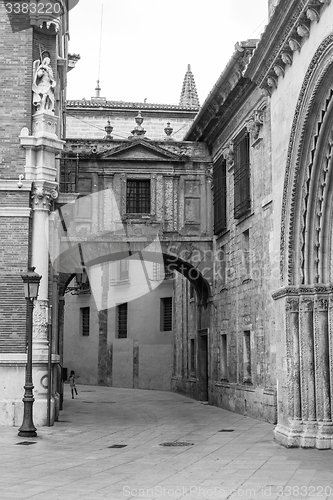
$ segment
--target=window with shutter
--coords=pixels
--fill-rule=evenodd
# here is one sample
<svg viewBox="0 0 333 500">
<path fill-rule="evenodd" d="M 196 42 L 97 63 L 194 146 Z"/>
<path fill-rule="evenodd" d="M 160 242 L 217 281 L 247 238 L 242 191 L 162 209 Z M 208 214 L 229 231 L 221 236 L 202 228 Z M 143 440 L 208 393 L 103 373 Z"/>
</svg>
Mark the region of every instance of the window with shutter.
<svg viewBox="0 0 333 500">
<path fill-rule="evenodd" d="M 161 331 L 171 331 L 172 329 L 172 297 L 166 297 L 161 299 Z"/>
<path fill-rule="evenodd" d="M 84 308 L 80 308 L 81 314 L 81 332 L 82 336 L 89 336 L 90 332 L 90 308 L 88 307 L 82 307 Z"/>
<path fill-rule="evenodd" d="M 251 207 L 250 184 L 250 172 L 249 149 L 249 135 L 246 129 L 243 129 L 241 133 L 236 138 L 234 142 L 234 217 L 237 219 L 246 214 Z"/>
<path fill-rule="evenodd" d="M 117 306 L 118 324 L 118 337 L 119 339 L 123 338 L 127 338 L 127 322 L 128 312 L 127 303 L 124 303 Z"/>
<path fill-rule="evenodd" d="M 214 215 L 214 234 L 217 234 L 221 232 L 225 229 L 227 224 L 226 217 L 226 160 L 222 158 L 213 166 L 213 193 Z"/>
</svg>

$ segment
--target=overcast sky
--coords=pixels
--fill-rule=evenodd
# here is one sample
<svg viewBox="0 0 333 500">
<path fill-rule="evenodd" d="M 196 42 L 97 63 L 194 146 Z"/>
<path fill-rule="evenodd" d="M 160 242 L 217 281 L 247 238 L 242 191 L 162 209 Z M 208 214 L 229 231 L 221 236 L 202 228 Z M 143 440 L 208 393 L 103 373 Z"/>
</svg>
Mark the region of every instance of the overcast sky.
<svg viewBox="0 0 333 500">
<path fill-rule="evenodd" d="M 189 63 L 194 75 L 200 102 L 202 105 L 234 51 L 234 45 L 238 41 L 259 37 L 267 23 L 268 0 L 79 0 L 78 5 L 70 11 L 70 52 L 80 54 L 81 59 L 68 76 L 68 99 L 90 99 L 94 94 L 100 66 L 101 95 L 109 100 L 131 101 L 170 104 L 178 104 L 184 76 Z M 102 18 L 102 42 L 100 45 L 101 19 Z"/>
</svg>

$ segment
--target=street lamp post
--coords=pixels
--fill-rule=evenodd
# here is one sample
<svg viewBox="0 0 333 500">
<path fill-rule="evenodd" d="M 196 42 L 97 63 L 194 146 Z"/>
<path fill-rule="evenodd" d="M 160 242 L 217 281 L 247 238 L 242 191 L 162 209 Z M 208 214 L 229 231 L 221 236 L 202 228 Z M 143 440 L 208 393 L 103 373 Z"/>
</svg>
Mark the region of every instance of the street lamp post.
<svg viewBox="0 0 333 500">
<path fill-rule="evenodd" d="M 36 429 L 33 423 L 33 407 L 34 399 L 33 395 L 32 368 L 32 340 L 33 318 L 34 299 L 38 297 L 39 284 L 42 276 L 34 272 L 35 267 L 29 267 L 28 271 L 21 275 L 24 285 L 25 297 L 27 301 L 27 311 L 28 315 L 27 322 L 27 361 L 26 368 L 25 385 L 24 387 L 25 391 L 23 399 L 24 407 L 23 421 L 18 433 L 19 436 L 24 437 L 37 437 Z"/>
</svg>

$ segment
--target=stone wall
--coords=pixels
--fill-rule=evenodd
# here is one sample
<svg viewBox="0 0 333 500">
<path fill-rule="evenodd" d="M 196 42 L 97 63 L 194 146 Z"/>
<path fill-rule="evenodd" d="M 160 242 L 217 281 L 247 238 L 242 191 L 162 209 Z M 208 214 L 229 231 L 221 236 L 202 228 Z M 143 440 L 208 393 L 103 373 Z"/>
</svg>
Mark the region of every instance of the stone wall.
<svg viewBox="0 0 333 500">
<path fill-rule="evenodd" d="M 128 110 L 118 109 L 114 107 L 98 109 L 84 109 L 76 108 L 67 104 L 67 139 L 80 139 L 84 138 L 91 139 L 102 139 L 106 136 L 105 127 L 109 119 L 113 130 L 111 134 L 115 139 L 128 139 L 132 135 L 131 133 L 136 125 L 135 121 L 138 111 L 137 109 Z M 159 140 L 168 139 L 164 131 L 168 122 L 173 130 L 171 137 L 177 141 L 181 141 L 185 135 L 193 121 L 196 111 L 186 112 L 176 111 L 172 109 L 168 110 L 159 110 L 156 112 L 143 109 L 142 114 L 144 121 L 142 125 L 146 132 L 145 137 L 152 140 Z"/>
</svg>

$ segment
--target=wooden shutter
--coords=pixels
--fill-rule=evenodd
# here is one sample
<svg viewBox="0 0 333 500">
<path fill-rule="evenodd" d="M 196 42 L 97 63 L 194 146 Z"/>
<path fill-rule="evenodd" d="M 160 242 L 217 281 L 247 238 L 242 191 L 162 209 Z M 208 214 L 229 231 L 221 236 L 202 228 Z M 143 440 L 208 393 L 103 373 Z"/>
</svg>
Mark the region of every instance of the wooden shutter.
<svg viewBox="0 0 333 500">
<path fill-rule="evenodd" d="M 246 129 L 243 129 L 241 133 L 236 138 L 234 142 L 234 217 L 237 219 L 246 214 L 251 207 L 250 186 L 250 173 L 249 150 L 249 135 Z"/>
<path fill-rule="evenodd" d="M 127 303 L 124 303 L 117 306 L 118 318 L 118 337 L 119 339 L 123 338 L 127 338 L 127 319 L 128 315 L 127 314 L 128 312 Z"/>
<path fill-rule="evenodd" d="M 226 160 L 221 158 L 213 167 L 213 193 L 214 215 L 214 234 L 217 234 L 226 229 L 226 164 Z"/>
</svg>

